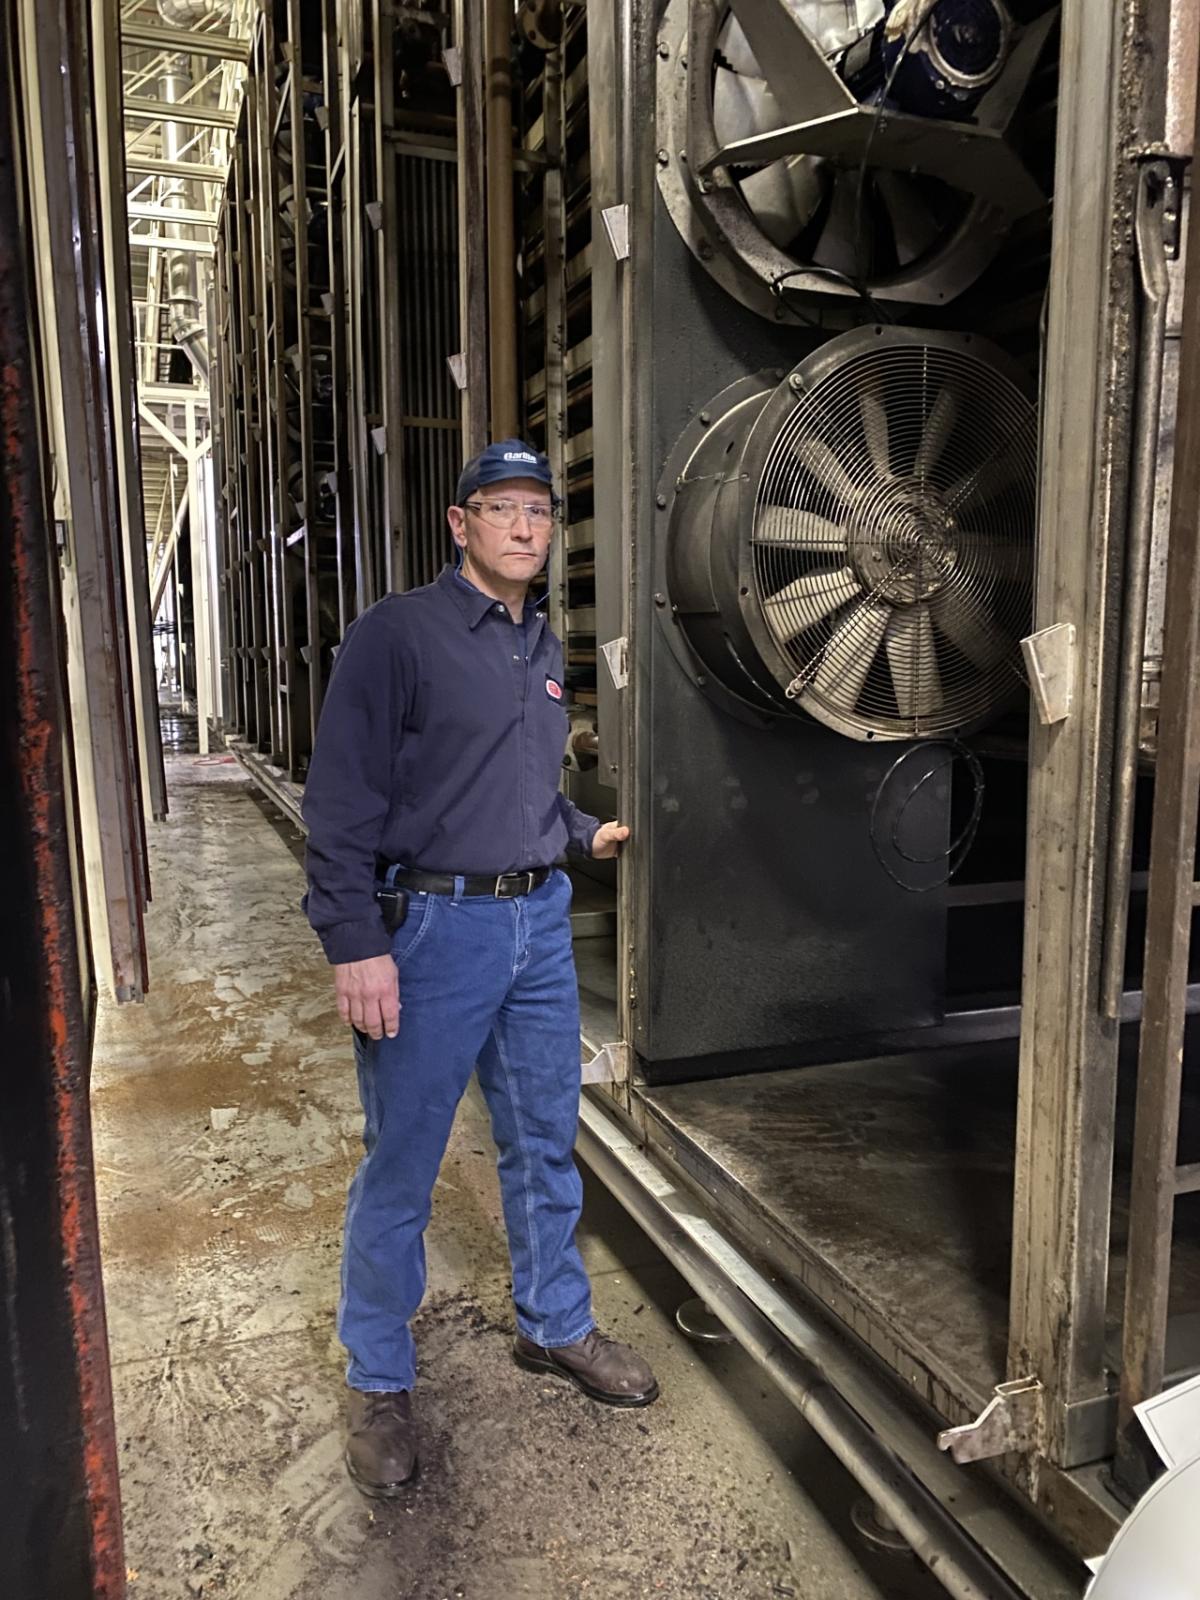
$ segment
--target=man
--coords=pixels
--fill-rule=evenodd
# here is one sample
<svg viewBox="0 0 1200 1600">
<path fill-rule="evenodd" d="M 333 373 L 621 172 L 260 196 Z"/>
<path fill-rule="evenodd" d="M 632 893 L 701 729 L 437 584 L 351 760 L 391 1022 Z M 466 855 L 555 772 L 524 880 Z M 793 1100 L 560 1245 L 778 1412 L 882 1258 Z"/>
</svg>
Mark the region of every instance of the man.
<svg viewBox="0 0 1200 1600">
<path fill-rule="evenodd" d="M 361 1489 L 380 1498 L 394 1495 L 417 1469 L 416 1433 L 410 1398 L 416 1373 L 410 1323 L 425 1290 L 424 1228 L 456 1107 L 476 1066 L 491 1117 L 511 1259 L 517 1328 L 513 1356 L 526 1369 L 564 1376 L 596 1400 L 623 1406 L 650 1404 L 659 1390 L 647 1363 L 594 1327 L 588 1280 L 574 1241 L 582 1190 L 573 1159 L 580 1081 L 578 997 L 569 928 L 570 882 L 555 865 L 565 848 L 602 858 L 614 856 L 630 830 L 582 814 L 558 789 L 567 732 L 561 647 L 527 590 L 548 559 L 555 505 L 548 461 L 526 444 L 510 440 L 490 446 L 464 468 L 448 521 L 461 561 L 427 587 L 383 599 L 348 628 L 329 687 L 303 802 L 309 832 L 307 912 L 332 965 L 340 1015 L 354 1028 L 366 1154 L 349 1188 L 338 1331 L 349 1352 L 347 1468 Z"/>
</svg>

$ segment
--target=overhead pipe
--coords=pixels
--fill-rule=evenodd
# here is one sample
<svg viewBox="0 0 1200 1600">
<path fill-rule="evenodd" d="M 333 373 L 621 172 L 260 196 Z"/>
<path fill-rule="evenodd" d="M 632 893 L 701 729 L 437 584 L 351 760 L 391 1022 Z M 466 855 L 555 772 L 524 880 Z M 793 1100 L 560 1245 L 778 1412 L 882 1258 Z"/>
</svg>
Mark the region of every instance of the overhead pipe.
<svg viewBox="0 0 1200 1600">
<path fill-rule="evenodd" d="M 517 315 L 515 277 L 514 180 L 512 94 L 512 0 L 486 0 L 486 163 L 491 433 L 495 439 L 515 436 L 518 431 L 517 390 Z"/>
<path fill-rule="evenodd" d="M 192 239 L 195 231 L 182 222 L 166 224 L 168 293 L 172 336 L 185 352 L 197 374 L 207 385 L 211 363 L 205 319 L 202 313 L 199 262 L 196 252 L 180 249 L 170 250 L 170 239 Z M 156 0 L 156 8 L 163 23 L 178 28 L 193 28 L 228 9 L 209 0 Z M 182 53 L 170 58 L 158 81 L 161 98 L 170 104 L 181 102 L 194 83 L 192 57 Z M 162 126 L 163 157 L 167 163 L 179 163 L 188 140 L 188 124 L 164 119 Z M 162 196 L 165 208 L 181 210 L 196 209 L 196 188 L 188 180 L 174 176 L 167 185 Z"/>
</svg>

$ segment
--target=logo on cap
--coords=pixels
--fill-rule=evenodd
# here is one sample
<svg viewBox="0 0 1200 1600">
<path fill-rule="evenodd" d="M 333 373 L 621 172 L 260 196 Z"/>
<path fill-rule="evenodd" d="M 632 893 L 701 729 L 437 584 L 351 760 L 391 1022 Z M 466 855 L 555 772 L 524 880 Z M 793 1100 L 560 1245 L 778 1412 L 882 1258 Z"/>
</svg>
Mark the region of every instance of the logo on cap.
<svg viewBox="0 0 1200 1600">
<path fill-rule="evenodd" d="M 537 458 L 533 455 L 527 452 L 519 451 L 506 451 L 503 455 L 504 461 L 519 461 L 526 462 L 537 465 Z"/>
</svg>

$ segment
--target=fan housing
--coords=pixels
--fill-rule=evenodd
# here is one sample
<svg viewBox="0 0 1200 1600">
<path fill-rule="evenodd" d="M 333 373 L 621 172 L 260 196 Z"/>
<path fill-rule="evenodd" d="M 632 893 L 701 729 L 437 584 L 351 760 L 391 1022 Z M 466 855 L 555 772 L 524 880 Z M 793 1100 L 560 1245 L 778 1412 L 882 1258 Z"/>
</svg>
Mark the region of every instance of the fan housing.
<svg viewBox="0 0 1200 1600">
<path fill-rule="evenodd" d="M 802 711 L 853 739 L 897 739 L 960 733 L 992 718 L 1023 684 L 1019 643 L 1030 627 L 1038 421 L 1028 378 L 1002 352 L 970 336 L 897 328 L 865 328 L 832 340 L 780 379 L 766 375 L 740 380 L 712 403 L 681 441 L 662 479 L 668 527 L 665 579 L 673 647 L 701 686 L 734 709 L 765 715 Z"/>
</svg>

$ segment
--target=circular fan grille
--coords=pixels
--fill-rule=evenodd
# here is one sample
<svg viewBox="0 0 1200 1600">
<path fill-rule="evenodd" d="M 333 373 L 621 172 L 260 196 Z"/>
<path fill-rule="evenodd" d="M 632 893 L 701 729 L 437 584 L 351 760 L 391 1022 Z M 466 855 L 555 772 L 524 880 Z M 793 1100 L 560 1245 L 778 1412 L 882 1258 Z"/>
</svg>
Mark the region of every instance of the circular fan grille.
<svg viewBox="0 0 1200 1600">
<path fill-rule="evenodd" d="M 792 676 L 786 693 L 818 718 L 858 737 L 899 737 L 950 732 L 980 722 L 1011 694 L 1020 675 L 1018 641 L 1029 627 L 1037 448 L 1035 408 L 1017 382 L 973 350 L 969 341 L 892 342 L 884 336 L 864 353 L 821 367 L 811 384 L 800 367 L 790 380 L 797 400 L 768 449 L 753 508 L 752 567 L 756 597 L 769 633 Z"/>
</svg>

